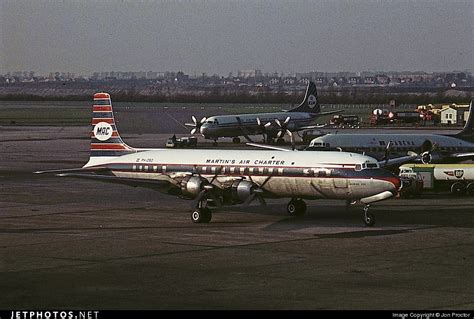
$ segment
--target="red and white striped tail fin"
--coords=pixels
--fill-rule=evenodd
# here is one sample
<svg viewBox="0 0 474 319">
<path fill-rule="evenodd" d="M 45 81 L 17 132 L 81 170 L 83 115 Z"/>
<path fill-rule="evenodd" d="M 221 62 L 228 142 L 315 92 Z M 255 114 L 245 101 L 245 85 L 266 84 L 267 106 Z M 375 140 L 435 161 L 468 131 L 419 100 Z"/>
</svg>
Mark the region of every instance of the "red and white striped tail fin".
<svg viewBox="0 0 474 319">
<path fill-rule="evenodd" d="M 124 143 L 119 134 L 114 118 L 110 95 L 107 93 L 94 93 L 93 113 L 91 123 L 92 127 L 90 149 L 90 160 L 85 166 L 95 165 L 106 162 L 111 159 L 124 155 L 137 152 L 136 150 Z"/>
</svg>

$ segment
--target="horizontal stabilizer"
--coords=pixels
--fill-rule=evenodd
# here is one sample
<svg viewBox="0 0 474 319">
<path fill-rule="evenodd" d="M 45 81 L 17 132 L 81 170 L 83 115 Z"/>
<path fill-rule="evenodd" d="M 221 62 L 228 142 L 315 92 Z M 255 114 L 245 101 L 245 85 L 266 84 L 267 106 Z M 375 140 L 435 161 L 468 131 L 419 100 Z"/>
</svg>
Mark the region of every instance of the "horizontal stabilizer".
<svg viewBox="0 0 474 319">
<path fill-rule="evenodd" d="M 106 171 L 109 169 L 105 167 L 99 167 L 95 166 L 97 167 L 82 168 L 62 169 L 53 170 L 35 171 L 34 174 L 56 174 L 69 173 L 78 172 L 76 173 L 83 172 L 97 172 Z"/>
</svg>

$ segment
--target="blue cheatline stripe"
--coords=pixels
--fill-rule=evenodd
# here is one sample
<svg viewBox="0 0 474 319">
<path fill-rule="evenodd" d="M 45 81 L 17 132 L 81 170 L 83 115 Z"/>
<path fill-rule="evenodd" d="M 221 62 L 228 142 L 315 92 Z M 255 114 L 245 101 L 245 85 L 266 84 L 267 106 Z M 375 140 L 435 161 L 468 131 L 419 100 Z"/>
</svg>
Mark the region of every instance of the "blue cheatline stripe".
<svg viewBox="0 0 474 319">
<path fill-rule="evenodd" d="M 101 105 L 110 106 L 111 104 L 111 103 L 110 99 L 94 99 L 94 105 Z"/>
<path fill-rule="evenodd" d="M 101 141 L 95 138 L 96 137 L 91 137 L 91 144 L 108 144 L 112 143 L 119 144 L 125 144 L 120 137 L 112 137 L 105 141 Z"/>
<path fill-rule="evenodd" d="M 111 112 L 93 112 L 93 118 L 113 118 L 113 113 Z"/>
<path fill-rule="evenodd" d="M 109 150 L 111 151 L 105 150 L 91 150 L 90 155 L 90 157 L 100 157 L 119 156 L 135 153 L 135 151 L 127 150 Z"/>
</svg>

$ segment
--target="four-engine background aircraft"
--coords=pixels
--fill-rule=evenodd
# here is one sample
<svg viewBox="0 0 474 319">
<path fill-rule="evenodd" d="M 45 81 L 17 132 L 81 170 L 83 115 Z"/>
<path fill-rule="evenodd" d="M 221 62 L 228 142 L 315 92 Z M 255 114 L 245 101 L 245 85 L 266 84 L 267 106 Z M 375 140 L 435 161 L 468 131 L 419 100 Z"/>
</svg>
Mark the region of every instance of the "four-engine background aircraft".
<svg viewBox="0 0 474 319">
<path fill-rule="evenodd" d="M 219 137 L 232 137 L 234 143 L 240 143 L 240 136 L 244 136 L 249 142 L 253 142 L 248 135 L 264 135 L 264 141 L 268 143 L 275 138 L 282 139 L 285 134 L 289 135 L 292 139 L 292 132 L 321 127 L 320 125 L 310 125 L 319 117 L 336 113 L 342 112 L 342 110 L 322 112 L 318 97 L 315 82 L 309 81 L 304 98 L 301 104 L 294 108 L 287 111 L 267 113 L 224 115 L 212 116 L 208 118 L 204 117 L 199 121 L 192 115 L 193 123 L 185 123 L 186 126 L 194 127 L 191 131 L 192 134 L 199 132 L 207 139 L 213 139 L 216 144 Z"/>
<path fill-rule="evenodd" d="M 166 149 L 136 149 L 125 144 L 119 135 L 114 119 L 110 96 L 106 93 L 96 93 L 94 97 L 90 153 L 89 161 L 82 168 L 35 172 L 39 173 L 55 173 L 59 176 L 83 178 L 150 188 L 195 201 L 191 215 L 192 221 L 196 223 L 209 222 L 212 216 L 208 206 L 228 204 L 247 204 L 256 199 L 265 205 L 265 198 L 291 198 L 287 206 L 287 211 L 291 216 L 302 215 L 306 212 L 306 205 L 303 199 L 339 199 L 353 202 L 358 201 L 364 205 L 364 223 L 369 226 L 374 225 L 374 215 L 368 212 L 369 204 L 389 198 L 397 194 L 401 186 L 399 177 L 379 167 L 379 163 L 373 158 L 359 154 L 343 152 L 308 152 L 264 150 Z"/>
<path fill-rule="evenodd" d="M 392 158 L 406 155 L 408 151 L 419 152 L 422 163 L 455 163 L 474 158 L 474 139 L 473 130 L 474 114 L 473 101 L 471 101 L 467 120 L 462 131 L 454 135 L 449 135 L 418 133 L 405 134 L 391 133 L 370 133 L 365 134 L 355 133 L 334 133 L 323 135 L 312 140 L 307 150 L 321 150 L 325 148 L 332 148 L 337 147 L 349 152 L 362 152 L 370 156 L 380 159 L 387 157 Z"/>
</svg>

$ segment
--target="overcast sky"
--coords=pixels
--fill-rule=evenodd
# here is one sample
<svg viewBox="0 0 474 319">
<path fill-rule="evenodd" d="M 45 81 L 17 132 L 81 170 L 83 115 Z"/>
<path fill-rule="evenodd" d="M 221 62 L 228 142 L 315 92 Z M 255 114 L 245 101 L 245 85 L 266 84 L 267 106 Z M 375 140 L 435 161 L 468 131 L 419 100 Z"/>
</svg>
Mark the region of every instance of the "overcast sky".
<svg viewBox="0 0 474 319">
<path fill-rule="evenodd" d="M 89 74 L 95 71 L 183 71 L 191 75 L 203 73 L 225 75 L 243 69 L 260 69 L 264 72 L 347 71 L 382 70 L 405 70 L 444 71 L 473 69 L 474 1 L 468 0 L 404 0 L 330 0 L 299 1 L 267 0 L 212 0 L 138 1 L 84 0 L 80 1 L 0 0 L 0 73 L 22 70 L 31 70 L 41 73 L 60 71 Z"/>
</svg>

